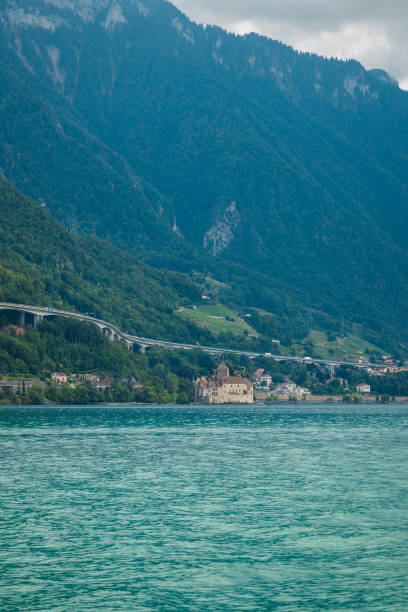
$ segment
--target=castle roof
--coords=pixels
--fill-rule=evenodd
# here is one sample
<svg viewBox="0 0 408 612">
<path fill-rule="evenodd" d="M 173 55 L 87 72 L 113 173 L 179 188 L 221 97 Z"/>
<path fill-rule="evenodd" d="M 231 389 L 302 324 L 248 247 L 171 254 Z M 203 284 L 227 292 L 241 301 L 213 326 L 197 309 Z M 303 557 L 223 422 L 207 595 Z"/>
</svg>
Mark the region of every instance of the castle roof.
<svg viewBox="0 0 408 612">
<path fill-rule="evenodd" d="M 229 369 L 226 365 L 224 361 L 222 361 L 218 367 L 217 370 L 217 375 L 218 377 L 229 376 Z"/>
<path fill-rule="evenodd" d="M 253 386 L 249 379 L 238 376 L 212 376 L 209 380 L 205 378 L 200 379 L 199 377 L 196 381 L 196 385 L 199 385 L 203 387 L 214 388 L 229 384 L 241 385 L 245 385 L 249 388 Z"/>
<path fill-rule="evenodd" d="M 245 384 L 248 386 L 252 386 L 252 383 L 247 378 L 243 378 L 239 376 L 226 376 L 218 379 L 219 384 Z"/>
</svg>

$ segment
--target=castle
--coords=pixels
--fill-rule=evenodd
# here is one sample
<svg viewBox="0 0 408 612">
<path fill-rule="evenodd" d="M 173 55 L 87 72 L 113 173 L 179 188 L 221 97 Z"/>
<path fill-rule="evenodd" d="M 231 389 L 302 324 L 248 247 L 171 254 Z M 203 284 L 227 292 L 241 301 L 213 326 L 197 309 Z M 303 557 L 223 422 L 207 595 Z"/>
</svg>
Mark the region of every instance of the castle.
<svg viewBox="0 0 408 612">
<path fill-rule="evenodd" d="M 195 383 L 195 400 L 197 403 L 208 404 L 240 403 L 250 404 L 254 402 L 253 384 L 247 379 L 240 376 L 230 376 L 228 368 L 223 361 L 217 369 L 216 374 L 212 376 L 208 379 L 204 378 L 198 378 Z"/>
</svg>

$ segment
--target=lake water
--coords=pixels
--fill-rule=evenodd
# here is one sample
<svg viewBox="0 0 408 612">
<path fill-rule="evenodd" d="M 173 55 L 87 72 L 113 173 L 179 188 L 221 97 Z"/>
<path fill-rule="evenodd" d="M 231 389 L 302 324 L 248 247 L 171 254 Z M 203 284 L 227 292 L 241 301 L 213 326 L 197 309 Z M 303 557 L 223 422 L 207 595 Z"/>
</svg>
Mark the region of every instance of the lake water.
<svg viewBox="0 0 408 612">
<path fill-rule="evenodd" d="M 1 526 L 0 537 L 0 610 L 5 611 L 83 612 L 88 611 L 270 611 L 408 611 L 408 406 L 298 406 L 238 407 L 155 406 L 151 407 L 0 407 Z"/>
</svg>

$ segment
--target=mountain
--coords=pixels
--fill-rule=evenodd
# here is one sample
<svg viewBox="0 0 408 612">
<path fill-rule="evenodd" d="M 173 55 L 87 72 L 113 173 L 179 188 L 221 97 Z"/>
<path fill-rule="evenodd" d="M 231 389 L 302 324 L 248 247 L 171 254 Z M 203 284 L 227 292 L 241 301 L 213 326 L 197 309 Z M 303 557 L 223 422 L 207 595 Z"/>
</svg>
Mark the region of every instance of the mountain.
<svg viewBox="0 0 408 612">
<path fill-rule="evenodd" d="M 212 334 L 183 320 L 175 312 L 180 306 L 200 298 L 196 288 L 183 274 L 166 271 L 157 271 L 141 263 L 112 245 L 90 236 L 72 236 L 42 207 L 25 196 L 5 181 L 0 178 L 0 213 L 2 221 L 0 228 L 0 301 L 57 306 L 107 319 L 136 334 L 174 339 L 209 342 L 218 341 Z M 192 377 L 205 375 L 215 367 L 212 357 L 198 351 L 182 352 L 167 351 L 154 347 L 145 355 L 128 351 L 123 343 L 111 342 L 90 323 L 52 317 L 45 318 L 42 326 L 35 331 L 29 323 L 25 335 L 15 334 L 13 325 L 19 322 L 17 313 L 0 311 L 0 374 L 15 377 L 41 377 L 49 384 L 51 373 L 60 368 L 67 373 L 95 373 L 113 378 L 109 390 L 101 391 L 88 382 L 72 387 L 65 385 L 60 389 L 49 385 L 43 391 L 37 387 L 18 395 L 0 389 L 0 403 L 38 403 L 85 404 L 107 401 L 170 402 L 189 403 L 193 398 Z M 136 380 L 143 386 L 133 387 Z"/>
<path fill-rule="evenodd" d="M 198 291 L 188 279 L 178 273 L 158 271 L 136 261 L 133 257 L 94 237 L 72 236 L 39 205 L 26 197 L 5 181 L 0 179 L 0 213 L 2 221 L 0 229 L 0 301 L 55 306 L 84 313 L 91 312 L 97 317 L 116 322 L 118 326 L 140 335 L 159 335 L 169 339 L 190 337 L 193 341 L 198 330 L 183 321 L 173 313 L 179 306 L 198 299 Z"/>
<path fill-rule="evenodd" d="M 261 308 L 279 318 L 287 334 L 305 335 L 315 325 L 338 332 L 357 326 L 362 334 L 381 345 L 396 348 L 405 344 L 408 330 L 407 296 L 408 200 L 408 96 L 383 70 L 367 71 L 357 61 L 346 62 L 295 52 L 292 48 L 257 35 L 235 36 L 215 27 L 197 26 L 171 4 L 160 0 L 7 0 L 0 11 L 1 89 L 0 167 L 6 177 L 36 199 L 43 198 L 51 213 L 83 233 L 95 232 L 155 265 L 187 271 L 222 282 L 221 298 L 237 304 Z"/>
<path fill-rule="evenodd" d="M 155 269 L 137 260 L 133 256 L 94 236 L 77 236 L 71 234 L 40 205 L 26 197 L 4 180 L 0 179 L 0 213 L 3 222 L 0 228 L 0 301 L 50 306 L 85 313 L 113 322 L 122 329 L 136 335 L 175 341 L 258 350 L 271 350 L 270 336 L 278 334 L 266 317 L 253 317 L 263 336 L 256 335 L 251 327 L 246 323 L 247 334 L 228 325 L 219 333 L 213 333 L 206 327 L 188 317 L 182 315 L 183 310 L 202 301 L 199 287 L 184 274 L 172 271 Z"/>
</svg>

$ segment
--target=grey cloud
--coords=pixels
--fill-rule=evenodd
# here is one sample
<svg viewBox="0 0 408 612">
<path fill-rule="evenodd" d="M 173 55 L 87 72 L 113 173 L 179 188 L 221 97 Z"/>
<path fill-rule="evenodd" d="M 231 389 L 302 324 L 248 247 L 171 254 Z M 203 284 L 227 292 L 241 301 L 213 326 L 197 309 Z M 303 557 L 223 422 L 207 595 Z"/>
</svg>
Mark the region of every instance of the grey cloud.
<svg viewBox="0 0 408 612">
<path fill-rule="evenodd" d="M 402 86 L 408 89 L 408 46 L 406 33 L 408 22 L 408 4 L 406 0 L 339 0 L 335 2 L 331 0 L 174 0 L 175 4 L 192 19 L 198 22 L 216 24 L 239 33 L 256 31 L 289 44 L 300 50 L 315 52 L 324 55 L 359 59 L 367 68 L 380 67 L 386 69 L 399 80 Z"/>
<path fill-rule="evenodd" d="M 273 21 L 287 20 L 293 22 L 333 25 L 342 21 L 361 20 L 373 18 L 383 20 L 401 20 L 401 16 L 408 13 L 408 8 L 405 0 L 393 0 L 387 3 L 382 0 L 342 0 L 335 2 L 327 0 L 226 0 L 222 2 L 215 0 L 176 0 L 176 4 L 183 10 L 197 13 L 218 15 L 225 20 L 234 19 L 238 16 L 248 18 L 258 18 Z"/>
</svg>

